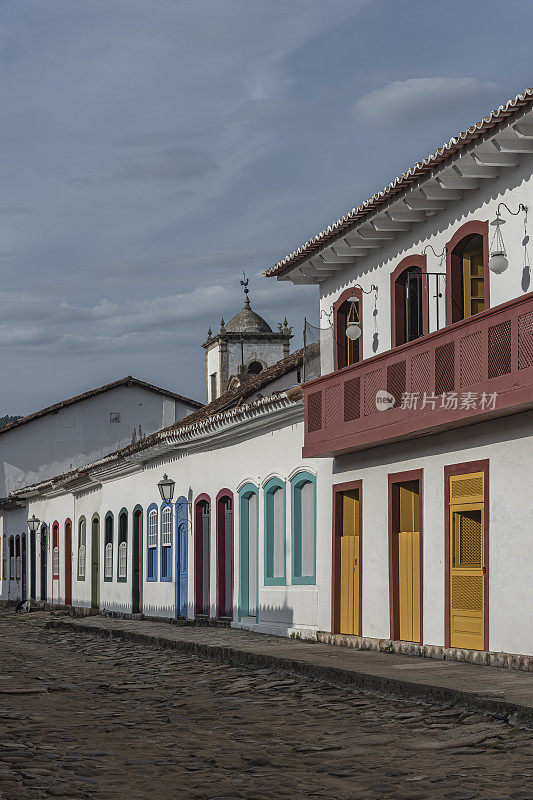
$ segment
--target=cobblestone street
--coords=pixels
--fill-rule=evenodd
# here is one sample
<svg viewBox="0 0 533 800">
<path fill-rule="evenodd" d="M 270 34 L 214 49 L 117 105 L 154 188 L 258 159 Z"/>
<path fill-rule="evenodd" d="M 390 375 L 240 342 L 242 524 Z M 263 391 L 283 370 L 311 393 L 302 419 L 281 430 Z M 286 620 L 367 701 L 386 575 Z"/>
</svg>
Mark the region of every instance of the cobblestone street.
<svg viewBox="0 0 533 800">
<path fill-rule="evenodd" d="M 29 800 L 47 797 L 69 798 L 209 798 L 220 800 L 235 798 L 367 798 L 415 800 L 425 798 L 525 800 L 533 797 L 533 734 L 491 717 L 438 706 L 414 705 L 362 692 L 349 691 L 270 670 L 249 670 L 215 663 L 137 643 L 103 639 L 93 635 L 45 628 L 49 615 L 43 612 L 22 615 L 0 612 L 2 644 L 0 687 L 0 800 Z"/>
</svg>

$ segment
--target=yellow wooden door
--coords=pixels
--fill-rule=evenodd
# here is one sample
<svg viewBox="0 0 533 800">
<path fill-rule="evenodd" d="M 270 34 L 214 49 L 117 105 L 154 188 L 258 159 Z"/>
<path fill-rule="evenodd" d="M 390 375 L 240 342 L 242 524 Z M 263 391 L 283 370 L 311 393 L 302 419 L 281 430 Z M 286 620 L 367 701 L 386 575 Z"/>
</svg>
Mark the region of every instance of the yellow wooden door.
<svg viewBox="0 0 533 800">
<path fill-rule="evenodd" d="M 470 251 L 466 251 L 463 255 L 463 290 L 464 318 L 483 311 L 485 307 L 484 294 L 484 282 L 483 253 L 480 248 Z"/>
<path fill-rule="evenodd" d="M 340 595 L 340 632 L 351 635 L 360 635 L 359 587 L 360 583 L 360 542 L 359 519 L 359 496 L 357 491 L 343 492 L 342 501 L 342 527 L 341 542 Z"/>
<path fill-rule="evenodd" d="M 484 481 L 484 473 L 474 473 L 450 478 L 450 645 L 454 647 L 484 650 L 484 575 L 485 571 L 484 558 L 484 505 L 483 501 Z"/>
<path fill-rule="evenodd" d="M 400 530 L 398 534 L 399 606 L 399 635 L 401 640 L 407 641 L 420 642 L 420 552 L 419 493 L 417 481 L 399 485 L 399 514 Z"/>
</svg>

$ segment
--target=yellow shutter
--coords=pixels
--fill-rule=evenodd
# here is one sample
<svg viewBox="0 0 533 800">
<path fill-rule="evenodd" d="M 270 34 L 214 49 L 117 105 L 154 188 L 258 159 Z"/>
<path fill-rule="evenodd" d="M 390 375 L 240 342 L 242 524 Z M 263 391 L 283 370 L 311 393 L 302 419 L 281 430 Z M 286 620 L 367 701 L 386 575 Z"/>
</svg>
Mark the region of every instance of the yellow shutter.
<svg viewBox="0 0 533 800">
<path fill-rule="evenodd" d="M 359 497 L 357 491 L 343 493 L 342 499 L 343 505 L 343 511 L 342 515 L 343 525 L 341 539 L 340 600 L 340 632 L 352 635 L 358 635 L 360 631 L 359 587 L 360 575 L 360 557 L 359 548 L 360 542 L 359 519 Z"/>
<path fill-rule="evenodd" d="M 483 251 L 479 249 L 465 252 L 463 256 L 463 289 L 464 319 L 485 309 L 484 293 L 484 282 Z"/>
<path fill-rule="evenodd" d="M 483 650 L 484 646 L 484 474 L 481 472 L 451 477 L 450 482 L 450 645 L 454 647 Z"/>
<path fill-rule="evenodd" d="M 401 640 L 419 642 L 421 633 L 420 628 L 420 532 L 419 509 L 419 491 L 417 481 L 399 485 L 399 519 L 400 529 L 398 535 L 399 636 Z"/>
</svg>

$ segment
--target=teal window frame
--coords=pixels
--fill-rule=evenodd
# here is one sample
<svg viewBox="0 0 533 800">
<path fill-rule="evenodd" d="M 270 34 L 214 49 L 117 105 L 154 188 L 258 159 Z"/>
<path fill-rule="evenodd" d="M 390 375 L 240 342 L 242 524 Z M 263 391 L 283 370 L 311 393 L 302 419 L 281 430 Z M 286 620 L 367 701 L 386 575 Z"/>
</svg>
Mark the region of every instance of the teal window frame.
<svg viewBox="0 0 533 800">
<path fill-rule="evenodd" d="M 273 477 L 263 486 L 264 516 L 264 586 L 286 586 L 286 483 L 279 478 Z M 283 576 L 274 576 L 268 574 L 270 570 L 273 572 L 273 539 L 274 534 L 273 527 L 274 522 L 273 505 L 273 493 L 276 488 L 281 488 L 283 492 Z"/>
<path fill-rule="evenodd" d="M 311 473 L 304 471 L 300 471 L 291 478 L 291 575 L 292 583 L 296 585 L 316 585 L 316 546 L 317 538 L 316 534 L 317 528 L 316 520 L 317 506 L 316 476 Z M 301 503 L 301 492 L 299 491 L 304 483 L 311 483 L 313 486 L 314 508 L 313 519 L 314 526 L 313 537 L 314 556 L 313 561 L 313 574 L 310 576 L 304 576 L 296 574 L 297 557 L 299 558 L 301 567 L 301 548 L 302 526 Z"/>
<path fill-rule="evenodd" d="M 248 542 L 249 530 L 249 513 L 248 506 L 249 498 L 253 493 L 256 497 L 256 603 L 255 621 L 259 622 L 259 546 L 258 542 L 259 534 L 259 487 L 249 481 L 238 491 L 239 499 L 239 595 L 238 621 L 244 616 L 249 616 L 249 546 Z M 245 595 L 248 599 L 246 605 L 244 599 Z"/>
<path fill-rule="evenodd" d="M 127 510 L 124 506 L 119 513 L 118 518 L 117 545 L 117 563 L 116 567 L 117 573 L 117 582 L 127 583 L 128 577 L 128 566 L 129 550 L 128 535 L 129 519 Z M 122 542 L 126 542 L 126 575 L 122 577 L 120 574 L 120 546 Z M 125 518 L 125 530 L 122 530 L 122 518 Z"/>
</svg>

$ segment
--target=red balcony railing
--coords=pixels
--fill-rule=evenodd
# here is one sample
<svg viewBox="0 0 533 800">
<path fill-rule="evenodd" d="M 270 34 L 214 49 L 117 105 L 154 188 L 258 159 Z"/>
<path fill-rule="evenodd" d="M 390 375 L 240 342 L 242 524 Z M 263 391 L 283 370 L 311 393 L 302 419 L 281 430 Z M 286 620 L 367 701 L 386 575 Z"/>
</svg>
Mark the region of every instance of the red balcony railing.
<svg viewBox="0 0 533 800">
<path fill-rule="evenodd" d="M 304 384 L 305 408 L 305 436 L 303 453 L 305 457 L 330 456 L 424 435 L 522 411 L 533 406 L 533 292 L 425 336 L 417 340 Z M 382 406 L 391 403 L 385 410 L 377 410 L 376 397 L 383 398 Z"/>
</svg>

